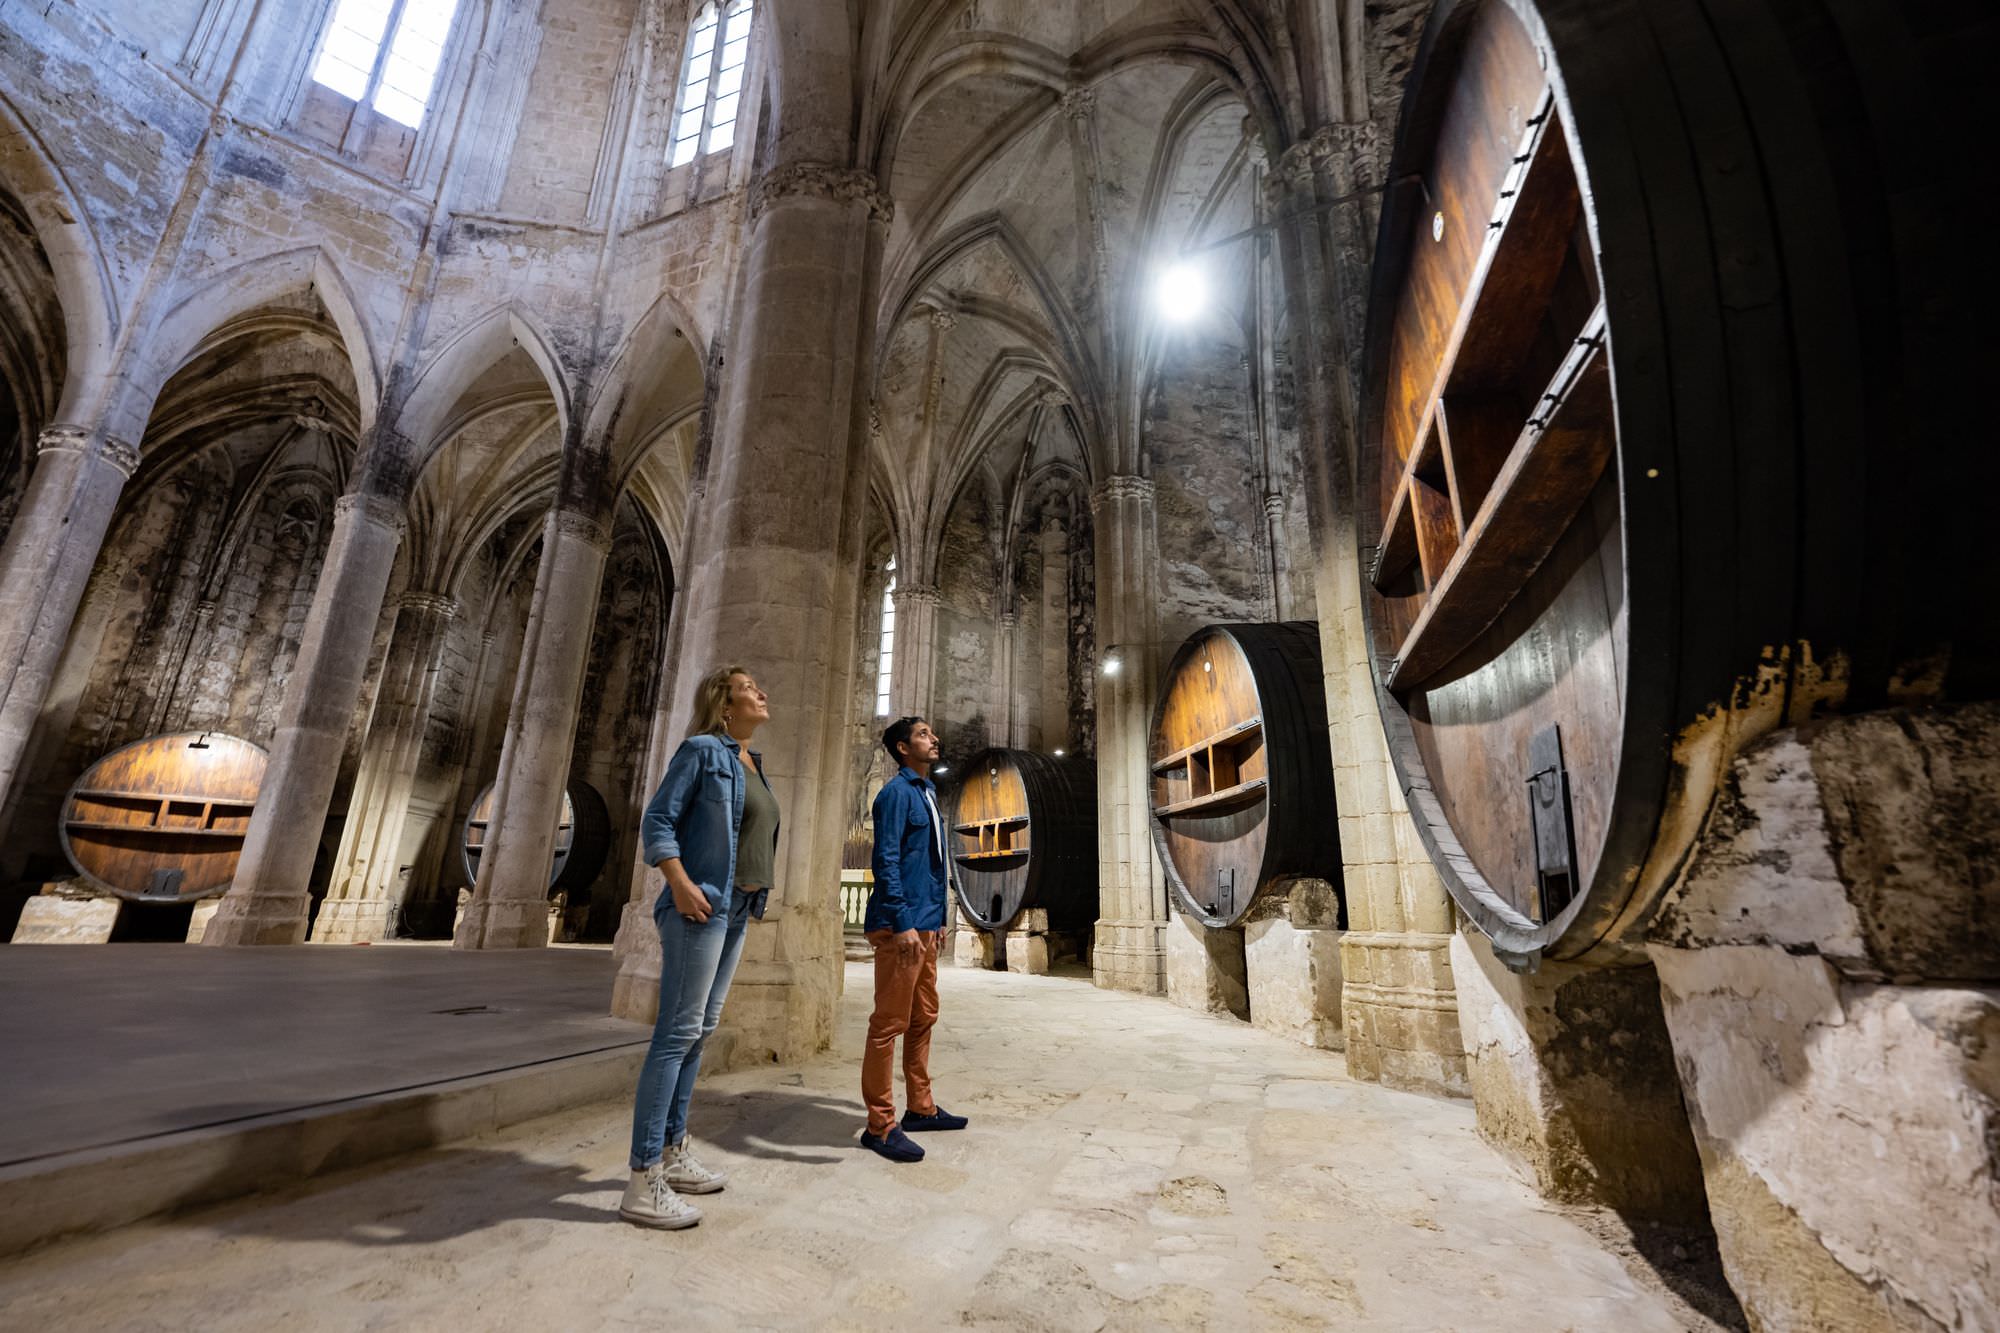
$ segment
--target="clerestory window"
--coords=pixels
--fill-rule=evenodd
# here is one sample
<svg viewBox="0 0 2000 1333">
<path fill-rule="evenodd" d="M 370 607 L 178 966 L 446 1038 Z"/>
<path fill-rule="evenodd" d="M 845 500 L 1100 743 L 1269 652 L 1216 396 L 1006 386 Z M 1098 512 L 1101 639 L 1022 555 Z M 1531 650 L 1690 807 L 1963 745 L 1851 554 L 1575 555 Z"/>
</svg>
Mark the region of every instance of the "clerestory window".
<svg viewBox="0 0 2000 1333">
<path fill-rule="evenodd" d="M 669 152 L 669 167 L 678 167 L 700 156 L 732 147 L 739 112 L 754 12 L 754 0 L 732 0 L 724 7 L 710 0 L 697 14 L 690 32 L 685 67 L 677 96 Z"/>
<path fill-rule="evenodd" d="M 313 73 L 314 81 L 356 102 L 367 103 L 384 116 L 413 129 L 420 126 L 434 86 L 458 0 L 337 0 Z"/>
<path fill-rule="evenodd" d="M 891 703 L 891 684 L 895 631 L 895 611 L 893 596 L 896 587 L 895 562 L 892 556 L 886 567 L 889 577 L 882 604 L 882 622 L 876 693 L 876 715 L 880 717 L 889 714 Z"/>
</svg>

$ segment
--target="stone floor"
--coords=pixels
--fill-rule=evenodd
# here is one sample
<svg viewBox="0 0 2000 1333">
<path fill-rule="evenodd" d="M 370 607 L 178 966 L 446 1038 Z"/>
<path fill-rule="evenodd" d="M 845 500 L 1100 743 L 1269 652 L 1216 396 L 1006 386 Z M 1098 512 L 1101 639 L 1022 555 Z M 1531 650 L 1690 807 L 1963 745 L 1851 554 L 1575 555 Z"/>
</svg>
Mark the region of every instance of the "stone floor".
<svg viewBox="0 0 2000 1333">
<path fill-rule="evenodd" d="M 14 1017 L 0 1031 L 0 1166 L 398 1090 L 644 1041 L 647 1032 L 606 1014 L 614 969 L 608 948 L 560 948 L 519 953 L 465 952 L 440 946 L 204 950 L 178 944 L 8 946 L 0 952 L 0 1012 Z"/>
<path fill-rule="evenodd" d="M 614 1221 L 630 1125 L 625 1104 L 598 1104 L 464 1145 L 327 1178 L 297 1189 L 60 1245 L 0 1265 L 0 1325 L 34 1329 L 597 1328 L 1278 1328 L 1667 1331 L 1691 1326 L 1685 1308 L 1599 1245 L 1577 1221 L 1544 1207 L 1474 1135 L 1471 1108 L 1347 1081 L 1340 1059 L 1246 1027 L 1067 979 L 946 970 L 934 1070 L 943 1104 L 974 1117 L 968 1132 L 929 1137 L 925 1163 L 896 1168 L 852 1146 L 860 1121 L 855 1075 L 867 987 L 866 968 L 850 965 L 837 1050 L 801 1068 L 747 1070 L 704 1081 L 694 1125 L 705 1156 L 734 1176 L 694 1232 L 654 1234 Z"/>
</svg>

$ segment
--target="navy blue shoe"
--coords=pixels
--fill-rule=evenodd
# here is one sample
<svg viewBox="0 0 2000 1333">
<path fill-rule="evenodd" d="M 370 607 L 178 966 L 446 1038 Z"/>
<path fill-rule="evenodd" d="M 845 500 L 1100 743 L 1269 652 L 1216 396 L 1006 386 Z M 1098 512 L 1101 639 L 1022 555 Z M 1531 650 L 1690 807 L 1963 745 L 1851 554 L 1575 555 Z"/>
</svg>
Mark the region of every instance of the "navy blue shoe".
<svg viewBox="0 0 2000 1333">
<path fill-rule="evenodd" d="M 878 1137 L 865 1131 L 860 1139 L 861 1145 L 894 1162 L 904 1163 L 920 1161 L 925 1155 L 924 1150 L 907 1137 L 900 1128 L 892 1125 L 886 1134 Z"/>
<path fill-rule="evenodd" d="M 928 1114 L 920 1114 L 912 1110 L 906 1110 L 901 1120 L 901 1129 L 911 1132 L 962 1130 L 970 1123 L 966 1117 L 949 1113 L 940 1106 Z"/>
</svg>

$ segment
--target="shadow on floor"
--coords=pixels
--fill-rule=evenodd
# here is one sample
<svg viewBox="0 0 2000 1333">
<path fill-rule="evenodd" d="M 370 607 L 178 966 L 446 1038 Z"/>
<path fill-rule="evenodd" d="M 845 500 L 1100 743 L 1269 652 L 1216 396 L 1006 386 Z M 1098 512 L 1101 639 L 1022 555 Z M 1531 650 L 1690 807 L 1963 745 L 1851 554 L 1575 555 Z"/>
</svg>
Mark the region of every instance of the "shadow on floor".
<svg viewBox="0 0 2000 1333">
<path fill-rule="evenodd" d="M 867 1115 L 859 1099 L 837 1099 L 824 1094 L 778 1090 L 734 1092 L 697 1091 L 690 1113 L 691 1129 L 698 1141 L 708 1141 L 731 1153 L 779 1159 L 809 1165 L 830 1165 L 846 1159 L 854 1151 Z M 816 1152 L 812 1149 L 838 1149 L 835 1153 Z"/>
<path fill-rule="evenodd" d="M 214 1203 L 221 1180 L 239 1178 L 237 1162 L 190 1186 L 166 1221 L 176 1226 L 282 1241 L 331 1241 L 365 1247 L 428 1244 L 522 1220 L 599 1223 L 615 1220 L 618 1196 L 627 1181 L 624 1139 L 605 1144 L 602 1165 L 591 1168 L 534 1161 L 513 1152 L 475 1147 L 444 1147 L 421 1150 L 222 1203 Z M 763 1090 L 733 1093 L 703 1090 L 696 1095 L 691 1116 L 698 1148 L 710 1145 L 732 1154 L 828 1167 L 850 1158 L 865 1117 L 860 1103 L 805 1091 Z M 344 1154 L 338 1143 L 327 1145 L 323 1161 L 338 1162 Z"/>
</svg>

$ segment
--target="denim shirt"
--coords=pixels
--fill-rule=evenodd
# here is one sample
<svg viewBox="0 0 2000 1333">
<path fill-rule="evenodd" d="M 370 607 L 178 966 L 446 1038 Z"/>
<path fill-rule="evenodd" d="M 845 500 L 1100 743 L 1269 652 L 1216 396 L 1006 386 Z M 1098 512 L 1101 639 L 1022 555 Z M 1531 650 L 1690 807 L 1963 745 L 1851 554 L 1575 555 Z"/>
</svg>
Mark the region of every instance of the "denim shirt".
<svg viewBox="0 0 2000 1333">
<path fill-rule="evenodd" d="M 924 795 L 935 790 L 931 782 L 905 766 L 881 788 L 873 804 L 874 836 L 872 867 L 875 880 L 864 917 L 864 931 L 940 931 L 944 925 L 948 870 L 938 851 L 940 837 L 933 833 L 930 805 Z"/>
<path fill-rule="evenodd" d="M 734 889 L 738 834 L 742 818 L 748 773 L 739 756 L 739 742 L 723 734 L 700 734 L 687 738 L 674 753 L 663 781 L 644 812 L 641 823 L 642 848 L 647 863 L 656 866 L 670 858 L 679 858 L 690 879 L 699 887 L 718 916 L 726 919 Z M 769 887 L 752 895 L 750 913 L 763 918 Z M 671 892 L 662 893 L 655 914 L 672 908 Z M 762 781 L 762 757 L 754 749 L 751 753 Z"/>
</svg>

